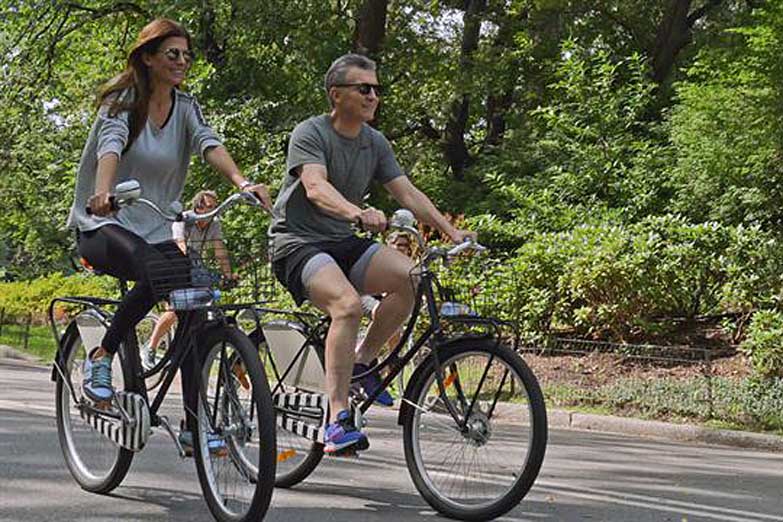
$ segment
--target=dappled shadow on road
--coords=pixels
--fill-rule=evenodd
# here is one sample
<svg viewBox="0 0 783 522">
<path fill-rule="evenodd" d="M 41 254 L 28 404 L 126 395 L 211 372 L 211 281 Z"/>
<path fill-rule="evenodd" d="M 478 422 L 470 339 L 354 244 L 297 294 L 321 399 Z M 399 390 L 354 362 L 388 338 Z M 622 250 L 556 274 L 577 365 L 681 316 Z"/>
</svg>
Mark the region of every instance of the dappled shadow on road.
<svg viewBox="0 0 783 522">
<path fill-rule="evenodd" d="M 144 505 L 144 510 L 148 509 L 150 504 L 157 506 L 165 514 L 165 520 L 185 522 L 202 519 L 198 516 L 194 517 L 194 513 L 204 513 L 204 520 L 210 520 L 205 501 L 201 494 L 184 492 L 180 490 L 152 487 L 121 487 L 106 496 L 110 506 L 112 499 L 136 502 Z M 158 521 L 162 520 L 161 511 L 157 510 L 153 513 L 137 513 L 127 517 L 118 516 L 117 519 L 134 520 L 151 520 Z M 123 511 L 128 511 L 126 506 Z"/>
<path fill-rule="evenodd" d="M 409 492 L 394 491 L 387 488 L 360 487 L 345 485 L 335 485 L 319 483 L 311 484 L 306 483 L 289 490 L 275 492 L 278 500 L 266 518 L 271 521 L 309 521 L 316 522 L 339 521 L 394 521 L 398 520 L 413 521 L 439 519 L 448 520 L 435 512 L 415 491 Z M 533 506 L 525 505 L 525 510 L 519 509 L 512 516 L 512 520 L 536 520 L 541 519 L 540 515 L 527 516 L 524 511 Z M 296 498 L 301 496 L 304 501 L 302 506 L 292 506 L 286 504 L 296 504 Z M 537 506 L 531 511 L 539 513 L 539 508 L 546 510 L 545 506 Z M 351 506 L 343 507 L 346 503 Z"/>
</svg>

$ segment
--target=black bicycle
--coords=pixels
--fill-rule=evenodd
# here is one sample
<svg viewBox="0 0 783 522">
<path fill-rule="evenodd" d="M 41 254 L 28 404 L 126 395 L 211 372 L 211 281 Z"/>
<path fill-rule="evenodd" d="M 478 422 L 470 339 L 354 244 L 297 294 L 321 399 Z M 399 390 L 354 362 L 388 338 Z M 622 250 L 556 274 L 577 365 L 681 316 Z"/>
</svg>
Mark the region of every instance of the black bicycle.
<svg viewBox="0 0 783 522">
<path fill-rule="evenodd" d="M 117 305 L 118 301 L 89 297 L 64 297 L 53 300 L 48 309 L 58 349 L 51 377 L 56 381 L 56 411 L 59 440 L 67 466 L 77 483 L 87 491 L 104 494 L 116 488 L 127 474 L 135 453 L 145 447 L 153 428 L 161 426 L 170 436 L 182 458 L 185 451 L 167 417 L 158 412 L 178 371 L 182 370 L 185 395 L 197 396 L 195 411 L 189 410 L 187 426 L 193 437 L 193 449 L 199 480 L 210 511 L 219 521 L 246 521 L 262 519 L 269 506 L 274 486 L 276 455 L 274 413 L 269 386 L 255 346 L 233 323 L 216 303 L 212 275 L 183 255 L 181 264 L 167 259 L 147 261 L 149 276 L 157 297 L 169 300 L 177 314 L 178 326 L 170 346 L 158 364 L 148 372 L 143 372 L 135 332 L 122 344 L 113 362 L 115 395 L 110 404 L 94 403 L 82 395 L 83 362 L 92 348 L 99 345 L 112 318 L 109 308 Z M 115 200 L 118 209 L 131 204 L 144 204 L 168 219 L 192 222 L 201 219 L 211 219 L 236 202 L 258 203 L 254 197 L 244 193 L 234 195 L 209 214 L 181 213 L 181 207 L 172 211 L 174 218 L 140 196 L 139 184 L 132 180 L 117 186 Z M 60 335 L 52 318 L 57 303 L 82 310 Z M 151 401 L 145 386 L 145 378 L 157 372 L 163 373 L 159 389 Z"/>
<path fill-rule="evenodd" d="M 381 387 L 369 396 L 353 393 L 351 403 L 357 425 L 378 396 L 413 358 L 429 349 L 428 355 L 417 365 L 405 388 L 397 421 L 402 427 L 406 463 L 417 490 L 431 506 L 444 515 L 465 520 L 487 520 L 501 515 L 515 507 L 529 491 L 541 467 L 547 443 L 547 418 L 544 400 L 537 380 L 515 348 L 501 343 L 502 333 L 509 324 L 490 317 L 481 317 L 454 303 L 437 303 L 436 290 L 441 288 L 431 266 L 436 260 L 448 261 L 463 252 L 485 250 L 472 241 L 447 249 L 439 247 L 426 248 L 409 211 L 397 211 L 389 226 L 415 236 L 424 254 L 412 273 L 416 286 L 416 307 L 396 347 L 370 371 L 388 370 Z M 249 335 L 257 344 L 272 390 L 277 417 L 278 460 L 276 486 L 289 488 L 305 479 L 317 467 L 323 456 L 323 432 L 326 424 L 328 401 L 324 386 L 324 349 L 329 320 L 318 315 L 256 306 L 252 308 L 258 328 Z M 423 308 L 430 320 L 419 335 L 413 335 Z M 353 378 L 357 383 L 365 374 Z M 453 333 L 455 325 L 461 333 Z"/>
</svg>

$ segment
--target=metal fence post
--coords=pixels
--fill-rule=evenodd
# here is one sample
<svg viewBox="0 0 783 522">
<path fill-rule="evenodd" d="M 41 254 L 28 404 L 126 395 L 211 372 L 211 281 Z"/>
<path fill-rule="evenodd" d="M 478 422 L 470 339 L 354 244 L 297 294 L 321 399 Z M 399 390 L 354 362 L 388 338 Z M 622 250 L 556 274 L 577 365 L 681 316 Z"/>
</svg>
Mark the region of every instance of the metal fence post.
<svg viewBox="0 0 783 522">
<path fill-rule="evenodd" d="M 714 418 L 715 411 L 714 408 L 713 385 L 712 379 L 711 356 L 710 350 L 707 348 L 704 349 L 705 363 L 705 369 L 707 384 L 708 415 L 710 419 Z"/>
<path fill-rule="evenodd" d="M 32 313 L 29 313 L 27 319 L 25 328 L 24 341 L 24 350 L 27 351 L 29 346 L 30 328 L 31 328 L 32 318 Z"/>
<path fill-rule="evenodd" d="M 5 319 L 5 308 L 0 308 L 0 335 L 2 335 L 2 331 Z"/>
</svg>

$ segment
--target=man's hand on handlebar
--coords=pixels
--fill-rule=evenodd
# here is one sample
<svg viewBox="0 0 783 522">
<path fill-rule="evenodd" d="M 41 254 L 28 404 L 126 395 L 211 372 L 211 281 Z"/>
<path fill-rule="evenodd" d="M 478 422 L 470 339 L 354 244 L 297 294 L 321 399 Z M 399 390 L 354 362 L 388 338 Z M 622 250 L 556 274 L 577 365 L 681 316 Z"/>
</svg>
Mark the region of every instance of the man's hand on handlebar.
<svg viewBox="0 0 783 522">
<path fill-rule="evenodd" d="M 363 230 L 375 233 L 383 232 L 387 227 L 387 220 L 385 215 L 382 211 L 369 207 L 370 208 L 363 209 L 358 217 L 357 222 Z"/>
<path fill-rule="evenodd" d="M 107 216 L 114 212 L 116 208 L 114 205 L 114 197 L 112 193 L 108 192 L 101 192 L 95 194 L 89 198 L 87 203 L 88 211 L 91 214 L 103 217 Z"/>
<path fill-rule="evenodd" d="M 243 189 L 243 192 L 248 192 L 254 194 L 261 203 L 264 209 L 268 211 L 272 211 L 272 202 L 266 185 L 258 183 L 260 184 L 249 185 Z"/>
</svg>

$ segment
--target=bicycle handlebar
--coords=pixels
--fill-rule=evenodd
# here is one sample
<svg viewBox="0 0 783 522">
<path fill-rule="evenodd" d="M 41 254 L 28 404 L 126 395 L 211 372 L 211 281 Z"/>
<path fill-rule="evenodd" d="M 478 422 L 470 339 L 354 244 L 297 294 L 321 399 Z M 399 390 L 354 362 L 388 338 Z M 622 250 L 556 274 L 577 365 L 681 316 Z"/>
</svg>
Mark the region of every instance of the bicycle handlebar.
<svg viewBox="0 0 783 522">
<path fill-rule="evenodd" d="M 425 244 L 418 229 L 413 226 L 413 214 L 405 209 L 399 209 L 394 215 L 390 221 L 388 227 L 392 229 L 407 233 L 415 237 L 422 251 L 427 251 L 423 261 L 426 263 L 437 258 L 442 258 L 447 260 L 469 250 L 479 253 L 487 251 L 487 247 L 481 245 L 471 238 L 466 238 L 463 242 L 448 249 L 441 247 L 432 247 L 425 250 Z"/>
<path fill-rule="evenodd" d="M 117 185 L 115 194 L 110 196 L 111 207 L 113 211 L 117 211 L 127 206 L 137 203 L 144 204 L 166 220 L 174 222 L 182 222 L 190 224 L 200 221 L 209 220 L 225 211 L 225 209 L 241 201 L 251 205 L 264 208 L 261 202 L 253 193 L 243 192 L 233 194 L 211 211 L 204 213 L 197 213 L 193 210 L 183 211 L 181 204 L 177 201 L 172 203 L 173 209 L 169 212 L 165 212 L 155 203 L 141 196 L 141 188 L 136 180 L 129 180 Z M 87 215 L 92 215 L 92 209 L 88 205 L 86 209 Z"/>
</svg>

